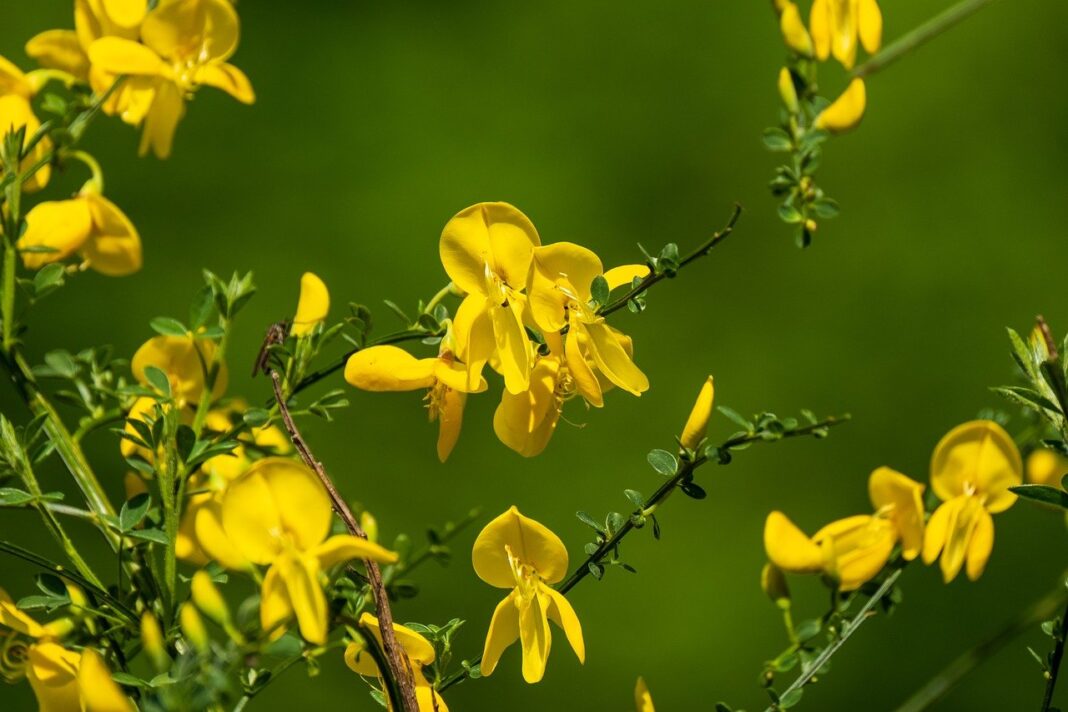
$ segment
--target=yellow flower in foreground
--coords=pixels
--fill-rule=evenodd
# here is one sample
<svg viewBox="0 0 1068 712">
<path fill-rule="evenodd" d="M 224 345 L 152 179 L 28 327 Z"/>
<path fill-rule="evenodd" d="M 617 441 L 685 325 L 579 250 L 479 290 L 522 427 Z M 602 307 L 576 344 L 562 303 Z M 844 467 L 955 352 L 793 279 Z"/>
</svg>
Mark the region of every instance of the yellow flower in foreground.
<svg viewBox="0 0 1068 712">
<path fill-rule="evenodd" d="M 333 516 L 328 495 L 314 473 L 302 464 L 285 458 L 269 457 L 258 461 L 228 487 L 222 501 L 222 529 L 199 539 L 205 551 L 223 564 L 233 550 L 250 564 L 270 565 L 262 582 L 260 613 L 262 629 L 279 635 L 286 621 L 295 617 L 301 634 L 309 643 L 324 644 L 328 632 L 328 607 L 322 586 L 326 570 L 336 564 L 359 558 L 385 563 L 396 562 L 397 555 L 378 545 L 350 535 L 328 536 Z"/>
<path fill-rule="evenodd" d="M 50 252 L 23 252 L 23 262 L 28 269 L 38 269 L 46 264 L 65 260 L 76 254 L 80 254 L 85 266 L 108 276 L 126 276 L 139 270 L 142 265 L 142 249 L 139 234 L 127 216 L 114 204 L 95 190 L 87 187 L 74 199 L 43 202 L 31 209 L 26 216 L 26 231 L 18 243 L 20 248 L 31 247 L 52 248 Z"/>
<path fill-rule="evenodd" d="M 494 430 L 501 442 L 524 457 L 534 457 L 545 449 L 559 421 L 563 402 L 566 397 L 564 382 L 567 371 L 558 356 L 538 356 L 531 373 L 529 389 L 517 395 L 503 390 L 500 404 L 495 412 L 493 422 Z"/>
<path fill-rule="evenodd" d="M 30 102 L 37 88 L 27 75 L 4 58 L 0 56 L 0 139 L 11 130 L 17 131 L 24 128 L 24 147 L 40 128 L 41 123 L 34 113 Z M 25 171 L 45 158 L 52 150 L 52 142 L 46 136 L 24 157 L 19 167 L 19 171 Z M 43 188 L 49 181 L 51 170 L 50 165 L 46 164 L 39 168 L 34 175 L 23 183 L 23 190 L 33 192 Z M 4 169 L 0 165 L 0 178 L 4 173 Z"/>
<path fill-rule="evenodd" d="M 324 282 L 316 275 L 310 272 L 306 272 L 301 276 L 300 293 L 297 309 L 289 332 L 298 337 L 311 333 L 315 327 L 325 321 L 329 310 L 330 298 L 328 289 Z"/>
<path fill-rule="evenodd" d="M 423 673 L 423 667 L 432 663 L 436 656 L 433 646 L 427 639 L 407 627 L 394 623 L 393 628 L 395 636 L 406 656 L 413 676 L 416 696 L 420 712 L 448 712 L 448 708 L 442 698 L 430 684 Z M 362 639 L 348 644 L 343 657 L 348 667 L 359 675 L 381 678 L 381 671 Z M 380 623 L 377 618 L 364 611 L 359 620 L 360 628 L 370 633 L 376 640 L 380 650 L 382 642 Z"/>
<path fill-rule="evenodd" d="M 649 271 L 644 265 L 627 265 L 605 272 L 598 256 L 588 249 L 572 243 L 561 242 L 534 249 L 529 281 L 528 295 L 533 321 L 545 332 L 560 332 L 565 326 L 569 328 L 564 343 L 564 352 L 578 391 L 594 406 L 602 406 L 602 390 L 583 353 L 584 345 L 597 369 L 612 383 L 636 396 L 649 388 L 648 379 L 635 364 L 603 317 L 597 315 L 595 305 L 591 303 L 591 285 L 596 278 L 603 277 L 611 289 L 630 284 L 633 278 L 644 276 Z"/>
<path fill-rule="evenodd" d="M 156 366 L 169 377 L 173 399 L 181 406 L 198 402 L 205 388 L 205 365 L 211 363 L 216 349 L 215 343 L 207 339 L 196 339 L 193 335 L 179 336 L 160 335 L 147 340 L 135 353 L 131 362 L 131 369 L 135 378 L 144 385 L 150 385 L 144 373 L 147 366 Z M 225 392 L 227 383 L 227 372 L 224 364 L 218 373 L 211 396 L 218 398 Z"/>
<path fill-rule="evenodd" d="M 56 630 L 58 626 L 40 624 L 18 609 L 5 591 L 0 588 L 0 628 L 31 639 L 25 650 L 25 675 L 33 690 L 42 712 L 135 712 L 135 708 L 113 679 L 103 658 L 93 648 L 86 648 L 79 652 L 69 650 L 57 642 Z"/>
<path fill-rule="evenodd" d="M 771 512 L 766 521 L 764 535 L 765 549 L 770 562 L 783 571 L 794 573 L 822 573 L 837 581 L 840 591 L 855 590 L 878 574 L 886 564 L 895 545 L 900 542 L 904 559 L 911 560 L 919 555 L 924 541 L 924 510 L 922 500 L 923 485 L 887 467 L 875 469 L 869 479 L 869 494 L 876 512 L 872 515 L 856 515 L 832 522 L 809 538 L 781 512 Z"/>
<path fill-rule="evenodd" d="M 638 676 L 634 692 L 636 712 L 656 712 L 651 695 L 643 678 Z"/>
<path fill-rule="evenodd" d="M 488 631 L 481 666 L 483 676 L 492 674 L 503 651 L 518 640 L 522 643 L 523 678 L 529 683 L 539 682 L 544 674 L 551 643 L 550 620 L 562 628 L 579 661 L 584 663 L 585 651 L 580 622 L 566 597 L 550 587 L 563 579 L 567 572 L 568 556 L 562 541 L 543 525 L 523 515 L 514 506 L 488 524 L 474 541 L 472 560 L 477 576 L 492 586 L 513 590 L 495 609 Z"/>
<path fill-rule="evenodd" d="M 1015 503 L 1017 496 L 1008 489 L 1023 482 L 1021 457 L 1010 435 L 997 423 L 987 420 L 978 420 L 965 423 L 954 428 L 940 440 L 933 454 L 931 464 L 931 486 L 942 503 L 930 518 L 923 547 L 923 559 L 928 565 L 941 555 L 940 565 L 946 583 L 956 577 L 963 565 L 969 579 L 974 581 L 981 575 L 992 551 L 994 535 L 992 514 L 1005 511 Z"/>
<path fill-rule="evenodd" d="M 1041 484 L 1058 488 L 1062 486 L 1062 479 L 1068 472 L 1068 458 L 1051 449 L 1045 448 L 1038 448 L 1031 452 L 1026 461 L 1026 477 L 1028 482 L 1034 484 Z"/>
<path fill-rule="evenodd" d="M 467 394 L 485 391 L 488 385 L 481 374 L 472 388 L 466 366 L 454 360 L 447 346 L 448 338 L 442 341 L 442 353 L 437 357 L 418 359 L 402 349 L 391 345 L 374 346 L 358 351 L 349 358 L 345 370 L 345 380 L 355 387 L 370 391 L 406 391 L 428 389 L 427 399 L 430 421 L 439 420 L 439 435 L 437 445 L 438 458 L 443 462 L 448 458 L 459 437 Z"/>
<path fill-rule="evenodd" d="M 526 302 L 521 290 L 525 287 L 533 249 L 541 243 L 537 231 L 527 216 L 509 203 L 487 202 L 474 205 L 460 212 L 447 223 L 440 238 L 439 249 L 442 264 L 451 281 L 467 294 L 455 315 L 457 354 L 467 365 L 469 391 L 477 386 L 482 368 L 496 353 L 508 390 L 514 394 L 527 390 L 532 359 L 532 348 L 524 327 L 523 316 Z"/>
<path fill-rule="evenodd" d="M 882 15 L 876 0 L 814 0 L 810 15 L 810 28 L 817 58 L 824 61 L 832 54 L 847 69 L 852 69 L 856 58 L 858 41 L 869 54 L 874 54 L 880 48 L 882 32 Z"/>
<path fill-rule="evenodd" d="M 236 12 L 229 0 L 162 0 L 144 19 L 141 29 L 142 43 L 116 36 L 105 36 L 95 40 L 87 51 L 93 67 L 114 75 L 129 75 L 140 81 L 150 80 L 151 99 L 145 115 L 140 151 L 143 156 L 150 148 L 158 158 L 167 158 L 171 151 L 175 129 L 184 112 L 184 100 L 201 85 L 213 86 L 226 92 L 244 104 L 254 103 L 254 92 L 248 79 L 238 68 L 226 62 L 236 49 L 239 35 L 239 24 Z"/>
<path fill-rule="evenodd" d="M 814 124 L 817 129 L 822 129 L 835 133 L 843 133 L 857 127 L 864 116 L 866 105 L 866 91 L 864 81 L 858 78 L 852 80 L 845 91 L 831 104 L 818 115 Z"/>
<path fill-rule="evenodd" d="M 709 376 L 700 391 L 680 437 L 680 441 L 683 447 L 691 450 L 697 448 L 705 437 L 708 423 L 712 411 L 714 400 L 714 391 L 713 376 Z"/>
<path fill-rule="evenodd" d="M 796 4 L 787 0 L 783 4 L 780 16 L 780 27 L 786 46 L 798 54 L 808 57 L 812 55 L 813 51 L 812 40 L 805 26 L 798 8 Z"/>
</svg>

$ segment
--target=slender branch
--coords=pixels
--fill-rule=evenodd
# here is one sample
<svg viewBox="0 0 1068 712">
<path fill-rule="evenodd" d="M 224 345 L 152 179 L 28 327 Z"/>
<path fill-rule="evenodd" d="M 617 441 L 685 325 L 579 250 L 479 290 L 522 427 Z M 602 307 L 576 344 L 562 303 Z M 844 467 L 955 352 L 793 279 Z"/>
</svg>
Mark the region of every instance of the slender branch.
<svg viewBox="0 0 1068 712">
<path fill-rule="evenodd" d="M 1059 672 L 1065 649 L 1066 641 L 1068 637 L 1068 606 L 1067 604 L 1061 615 L 1059 623 L 1053 632 L 1055 640 L 1054 647 L 1049 658 L 1049 669 L 1047 673 L 1047 681 L 1042 703 L 1041 712 L 1048 712 L 1052 709 L 1053 697 L 1058 680 Z"/>
<path fill-rule="evenodd" d="M 789 687 L 780 694 L 780 698 L 802 688 L 812 680 L 833 656 L 860 627 L 868 619 L 875 615 L 873 608 L 892 590 L 894 585 L 903 572 L 903 568 L 898 568 L 888 575 L 881 585 L 872 596 L 842 630 L 841 635 L 823 650 L 807 669 L 799 675 Z M 764 712 L 778 712 L 779 706 L 772 704 Z"/>
<path fill-rule="evenodd" d="M 858 67 L 851 73 L 855 77 L 866 77 L 883 69 L 910 52 L 953 27 L 996 0 L 961 0 L 961 1 L 912 30 L 885 47 L 874 56 Z"/>
<path fill-rule="evenodd" d="M 1020 614 L 1007 621 L 1005 625 L 960 655 L 899 706 L 895 712 L 921 712 L 941 699 L 958 685 L 965 677 L 1009 643 L 1041 622 L 1054 615 L 1066 601 L 1067 595 L 1059 589 L 1037 601 Z"/>
<path fill-rule="evenodd" d="M 726 225 L 719 231 L 715 233 L 700 246 L 680 261 L 678 266 L 679 270 L 697 259 L 705 256 L 717 245 L 730 235 L 741 215 L 743 209 L 740 204 L 735 204 L 733 211 Z M 643 293 L 660 281 L 668 277 L 667 273 L 654 270 L 626 294 L 598 310 L 598 316 L 606 316 L 626 306 L 629 301 Z"/>
<path fill-rule="evenodd" d="M 413 676 L 406 658 L 398 643 L 393 627 L 393 619 L 387 593 L 383 583 L 381 571 L 376 562 L 365 559 L 365 565 L 380 624 L 384 651 L 391 677 L 396 681 L 400 699 L 392 701 L 396 708 L 404 712 L 418 712 L 418 704 L 415 697 Z M 279 374 L 274 369 L 270 369 L 275 399 L 282 416 L 284 426 L 303 461 L 316 473 L 330 497 L 334 509 L 350 532 L 355 536 L 366 539 L 367 535 L 360 526 L 348 505 L 319 461 L 315 457 L 300 433 L 289 411 Z"/>
</svg>

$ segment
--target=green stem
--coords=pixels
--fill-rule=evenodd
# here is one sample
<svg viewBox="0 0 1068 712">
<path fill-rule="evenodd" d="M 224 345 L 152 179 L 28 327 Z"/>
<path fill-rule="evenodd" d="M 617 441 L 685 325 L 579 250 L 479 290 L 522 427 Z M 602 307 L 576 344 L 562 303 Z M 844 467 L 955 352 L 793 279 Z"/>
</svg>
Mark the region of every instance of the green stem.
<svg viewBox="0 0 1068 712">
<path fill-rule="evenodd" d="M 999 629 L 960 655 L 897 708 L 896 712 L 920 712 L 941 699 L 958 685 L 961 680 L 1013 640 L 1055 614 L 1066 601 L 1067 595 L 1059 589 L 1042 598 L 1008 621 Z"/>
<path fill-rule="evenodd" d="M 15 305 L 15 284 L 17 251 L 13 240 L 5 236 L 4 248 L 2 284 L 2 293 L 0 293 L 0 318 L 2 318 L 2 347 L 4 352 L 8 353 L 13 349 L 15 341 L 15 321 L 14 317 Z"/>
<path fill-rule="evenodd" d="M 431 299 L 424 308 L 423 313 L 427 314 L 431 314 L 436 306 L 445 298 L 451 294 L 456 293 L 456 288 L 453 282 L 450 282 L 437 292 Z"/>
<path fill-rule="evenodd" d="M 215 385 L 222 370 L 225 365 L 225 360 L 228 347 L 231 325 L 228 319 L 220 317 L 220 325 L 223 330 L 223 334 L 219 341 L 215 350 L 210 364 L 206 368 L 204 389 L 199 400 L 192 427 L 195 434 L 199 437 L 203 429 L 205 419 L 214 400 Z"/>
<path fill-rule="evenodd" d="M 1042 703 L 1041 712 L 1048 712 L 1052 709 L 1053 697 L 1057 683 L 1062 660 L 1068 635 L 1068 605 L 1066 605 L 1053 632 L 1055 641 L 1053 650 L 1049 657 L 1049 668 L 1047 672 L 1047 681 Z"/>
<path fill-rule="evenodd" d="M 953 27 L 996 0 L 961 0 L 961 1 L 912 30 L 885 47 L 874 56 L 858 67 L 851 73 L 855 77 L 866 77 L 883 69 L 910 52 Z"/>
</svg>

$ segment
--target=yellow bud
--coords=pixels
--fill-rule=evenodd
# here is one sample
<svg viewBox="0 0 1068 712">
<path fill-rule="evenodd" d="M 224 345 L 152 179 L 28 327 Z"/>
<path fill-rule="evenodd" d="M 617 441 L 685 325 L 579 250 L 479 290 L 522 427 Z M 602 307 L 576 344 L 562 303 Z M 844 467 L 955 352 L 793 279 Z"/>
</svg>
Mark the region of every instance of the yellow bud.
<svg viewBox="0 0 1068 712">
<path fill-rule="evenodd" d="M 193 605 L 187 602 L 181 605 L 179 617 L 180 626 L 185 637 L 198 652 L 203 653 L 208 651 L 210 644 L 210 640 L 202 619 Z"/>
<path fill-rule="evenodd" d="M 376 518 L 369 512 L 365 510 L 360 515 L 360 525 L 366 534 L 369 541 L 373 542 L 377 542 L 378 538 L 378 527 Z"/>
<path fill-rule="evenodd" d="M 89 603 L 84 591 L 77 585 L 67 581 L 65 585 L 68 595 L 71 601 L 71 607 L 76 610 L 85 608 Z"/>
<path fill-rule="evenodd" d="M 161 672 L 169 667 L 170 660 L 166 650 L 163 632 L 157 620 L 154 615 L 146 611 L 141 617 L 141 638 L 143 648 L 150 658 L 156 670 Z"/>
<path fill-rule="evenodd" d="M 705 437 L 708 422 L 713 406 L 714 396 L 713 377 L 709 376 L 702 387 L 682 432 L 680 440 L 684 448 L 695 449 Z"/>
<path fill-rule="evenodd" d="M 786 45 L 793 51 L 803 56 L 808 57 L 812 55 L 813 49 L 812 41 L 796 4 L 792 2 L 785 2 L 780 17 L 780 28 Z"/>
<path fill-rule="evenodd" d="M 310 333 L 315 327 L 326 319 L 330 304 L 330 298 L 327 286 L 318 276 L 311 272 L 307 272 L 302 275 L 297 309 L 293 321 L 291 332 L 294 336 L 303 336 Z"/>
<path fill-rule="evenodd" d="M 66 617 L 54 620 L 48 623 L 43 626 L 44 633 L 43 637 L 61 639 L 65 637 L 75 630 L 76 625 L 73 619 Z"/>
<path fill-rule="evenodd" d="M 769 562 L 764 567 L 761 574 L 761 587 L 771 600 L 782 610 L 790 609 L 791 603 L 790 593 L 784 573 L 780 568 Z"/>
<path fill-rule="evenodd" d="M 810 218 L 805 221 L 804 225 L 804 229 L 811 233 L 817 232 L 818 226 L 817 222 Z"/>
<path fill-rule="evenodd" d="M 224 599 L 207 572 L 201 570 L 194 574 L 191 585 L 193 601 L 200 610 L 212 620 L 223 626 L 229 625 L 230 619 L 230 612 Z"/>
<path fill-rule="evenodd" d="M 795 114 L 799 112 L 799 105 L 796 90 L 791 73 L 788 68 L 784 67 L 780 71 L 778 79 L 778 89 L 783 103 L 791 114 Z"/>
<path fill-rule="evenodd" d="M 852 80 L 846 90 L 829 106 L 818 116 L 815 122 L 815 127 L 835 133 L 843 133 L 856 127 L 864 116 L 866 105 L 866 92 L 863 80 L 857 78 Z"/>
</svg>

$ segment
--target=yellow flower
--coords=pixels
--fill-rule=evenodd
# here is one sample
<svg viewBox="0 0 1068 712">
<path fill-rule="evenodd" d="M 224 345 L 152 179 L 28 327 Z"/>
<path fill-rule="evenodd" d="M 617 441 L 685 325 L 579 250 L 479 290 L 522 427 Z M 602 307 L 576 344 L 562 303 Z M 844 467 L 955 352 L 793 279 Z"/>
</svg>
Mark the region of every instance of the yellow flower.
<svg viewBox="0 0 1068 712">
<path fill-rule="evenodd" d="M 423 667 L 432 663 L 436 656 L 433 646 L 427 639 L 407 627 L 394 623 L 393 628 L 395 636 L 406 656 L 413 676 L 416 696 L 420 712 L 448 712 L 448 708 L 439 694 L 433 688 L 423 673 Z M 359 675 L 381 678 L 381 672 L 372 655 L 368 653 L 364 640 L 358 640 L 349 644 L 345 650 L 344 657 L 347 666 Z M 381 649 L 382 639 L 379 619 L 364 611 L 359 620 L 360 627 L 373 635 Z"/>
<path fill-rule="evenodd" d="M 543 451 L 552 436 L 560 417 L 563 402 L 568 395 L 565 384 L 567 370 L 558 356 L 538 356 L 531 373 L 529 389 L 519 394 L 510 393 L 506 388 L 502 392 L 501 402 L 495 412 L 493 422 L 494 430 L 501 442 L 524 457 L 533 457 Z"/>
<path fill-rule="evenodd" d="M 213 86 L 226 92 L 244 104 L 254 103 L 254 93 L 247 77 L 227 61 L 237 48 L 239 32 L 238 16 L 228 0 L 162 0 L 143 20 L 140 33 L 143 44 L 120 36 L 103 36 L 94 40 L 87 50 L 92 66 L 113 75 L 130 75 L 140 88 L 149 92 L 143 115 L 144 126 L 140 148 L 142 156 L 150 149 L 160 158 L 169 157 L 176 127 L 184 112 L 184 100 L 202 85 Z"/>
<path fill-rule="evenodd" d="M 935 448 L 931 463 L 931 486 L 942 503 L 930 518 L 923 547 L 923 559 L 928 565 L 941 555 L 940 565 L 945 582 L 952 581 L 963 566 L 969 579 L 974 581 L 981 575 L 992 551 L 994 534 L 992 514 L 1005 511 L 1015 503 L 1017 496 L 1008 489 L 1023 482 L 1021 457 L 1013 440 L 1003 428 L 993 421 L 977 420 L 957 426 L 944 436 Z"/>
<path fill-rule="evenodd" d="M 796 4 L 787 0 L 783 4 L 780 16 L 780 27 L 785 43 L 790 49 L 799 54 L 808 57 L 812 55 L 813 51 L 812 40 L 801 17 L 800 12 Z"/>
<path fill-rule="evenodd" d="M 270 565 L 262 582 L 260 613 L 262 630 L 279 635 L 287 621 L 295 616 L 301 634 L 308 642 L 325 644 L 328 631 L 328 608 L 322 585 L 326 570 L 336 564 L 357 558 L 386 563 L 396 562 L 398 556 L 378 545 L 350 535 L 329 536 L 332 516 L 330 499 L 314 473 L 302 464 L 285 458 L 269 457 L 258 461 L 228 487 L 221 503 L 221 529 L 199 539 L 208 554 L 230 568 L 245 568 L 249 564 Z M 231 556 L 235 551 L 247 564 L 242 567 L 223 561 Z"/>
<path fill-rule="evenodd" d="M 545 332 L 560 332 L 565 326 L 569 328 L 564 343 L 564 353 L 578 391 L 594 406 L 602 405 L 602 390 L 583 353 L 584 345 L 595 367 L 611 382 L 634 395 L 641 395 L 649 386 L 648 379 L 635 364 L 603 317 L 597 315 L 596 306 L 592 303 L 591 286 L 596 278 L 603 277 L 611 289 L 631 283 L 634 277 L 644 276 L 648 270 L 643 265 L 629 265 L 616 268 L 605 274 L 600 259 L 591 251 L 574 243 L 562 242 L 534 249 L 528 292 L 531 314 L 535 324 Z"/>
<path fill-rule="evenodd" d="M 787 67 L 782 67 L 780 70 L 777 84 L 780 96 L 785 106 L 790 113 L 795 114 L 799 112 L 799 103 L 796 89 L 791 72 Z"/>
<path fill-rule="evenodd" d="M 213 359 L 216 347 L 213 341 L 205 339 L 197 339 L 191 334 L 183 337 L 164 335 L 154 337 L 145 342 L 135 353 L 131 362 L 131 369 L 135 378 L 144 385 L 150 385 L 144 373 L 147 366 L 156 366 L 169 377 L 172 396 L 179 406 L 198 402 L 205 388 L 205 368 Z M 217 375 L 212 394 L 214 398 L 220 397 L 225 391 L 227 383 L 227 372 L 224 364 Z"/>
<path fill-rule="evenodd" d="M 783 571 L 794 573 L 822 573 L 837 581 L 839 591 L 855 590 L 878 574 L 886 564 L 895 545 L 901 543 L 903 557 L 909 561 L 919 555 L 924 541 L 924 512 L 922 500 L 923 485 L 887 467 L 874 470 L 869 479 L 869 495 L 876 512 L 872 515 L 856 515 L 832 522 L 809 538 L 781 512 L 771 512 L 766 521 L 764 535 L 765 549 L 770 562 Z"/>
<path fill-rule="evenodd" d="M 0 57 L 0 139 L 10 131 L 24 130 L 24 145 L 28 143 L 42 125 L 34 113 L 30 102 L 38 88 L 33 80 L 7 59 Z M 19 167 L 19 171 L 24 171 L 41 161 L 52 151 L 52 142 L 46 136 L 24 157 Z M 23 190 L 29 192 L 37 191 L 47 185 L 50 177 L 50 166 L 45 164 L 29 179 L 23 183 Z M 0 178 L 5 171 L 0 165 Z"/>
<path fill-rule="evenodd" d="M 496 352 L 508 391 L 517 394 L 528 389 L 532 358 L 532 348 L 524 327 L 523 317 L 526 302 L 521 290 L 525 287 L 533 249 L 541 243 L 536 229 L 524 214 L 510 204 L 486 202 L 473 205 L 460 212 L 447 223 L 440 238 L 439 249 L 442 264 L 453 283 L 467 294 L 455 315 L 457 356 L 467 364 L 468 389 L 473 390 L 478 383 L 482 368 Z"/>
<path fill-rule="evenodd" d="M 881 45 L 882 25 L 882 15 L 876 0 L 814 0 L 810 16 L 810 30 L 817 58 L 822 61 L 833 55 L 847 69 L 852 69 L 856 58 L 858 41 L 870 55 L 876 53 Z"/>
<path fill-rule="evenodd" d="M 863 80 L 857 78 L 852 80 L 843 93 L 817 116 L 814 124 L 817 129 L 822 129 L 835 133 L 844 133 L 856 127 L 863 118 L 866 106 L 866 90 Z"/>
<path fill-rule="evenodd" d="M 706 434 L 708 422 L 712 411 L 714 400 L 714 389 L 713 378 L 710 374 L 702 387 L 682 432 L 680 440 L 683 447 L 692 450 L 698 447 Z"/>
<path fill-rule="evenodd" d="M 1038 448 L 1030 453 L 1026 461 L 1026 477 L 1028 482 L 1034 484 L 1041 484 L 1057 488 L 1061 487 L 1062 479 L 1068 472 L 1068 458 L 1051 449 L 1045 448 Z"/>
<path fill-rule="evenodd" d="M 474 541 L 472 560 L 477 576 L 493 587 L 513 590 L 495 609 L 488 631 L 481 666 L 483 676 L 492 674 L 503 651 L 518 640 L 522 643 L 523 678 L 529 683 L 536 683 L 543 678 L 551 643 L 550 620 L 562 628 L 579 661 L 584 663 L 585 651 L 580 622 L 566 597 L 550 587 L 563 579 L 567 572 L 568 556 L 562 541 L 543 525 L 524 516 L 514 506 L 488 524 Z"/>
<path fill-rule="evenodd" d="M 651 695 L 643 678 L 639 676 L 637 680 L 634 693 L 635 699 L 636 712 L 656 712 Z"/>
<path fill-rule="evenodd" d="M 87 187 L 74 199 L 42 202 L 31 209 L 26 216 L 27 229 L 19 243 L 20 247 L 51 247 L 51 252 L 23 252 L 23 262 L 28 269 L 38 269 L 46 264 L 65 260 L 78 253 L 86 266 L 108 276 L 126 276 L 139 270 L 142 265 L 142 249 L 139 234 L 129 219 L 117 206 L 93 189 Z"/>
<path fill-rule="evenodd" d="M 310 272 L 306 272 L 301 276 L 300 293 L 297 309 L 292 324 L 290 332 L 295 336 L 299 337 L 311 333 L 315 327 L 324 322 L 328 314 L 330 303 L 329 292 L 324 282 L 316 275 Z"/>
<path fill-rule="evenodd" d="M 370 391 L 406 391 L 428 389 L 427 399 L 430 421 L 439 420 L 439 435 L 437 445 L 438 458 L 443 462 L 448 458 L 459 436 L 467 393 L 483 392 L 488 387 L 485 379 L 479 374 L 473 387 L 466 367 L 454 359 L 448 347 L 449 339 L 442 340 L 442 351 L 438 357 L 418 359 L 402 349 L 391 345 L 374 346 L 358 351 L 349 358 L 345 370 L 345 380 L 355 387 Z"/>
<path fill-rule="evenodd" d="M 18 609 L 5 591 L 0 588 L 0 627 L 33 640 L 25 647 L 25 664 L 24 673 L 34 692 L 41 712 L 135 712 L 135 708 L 112 678 L 109 669 L 100 654 L 88 647 L 79 652 L 69 650 L 57 642 L 56 625 L 41 625 Z"/>
</svg>

